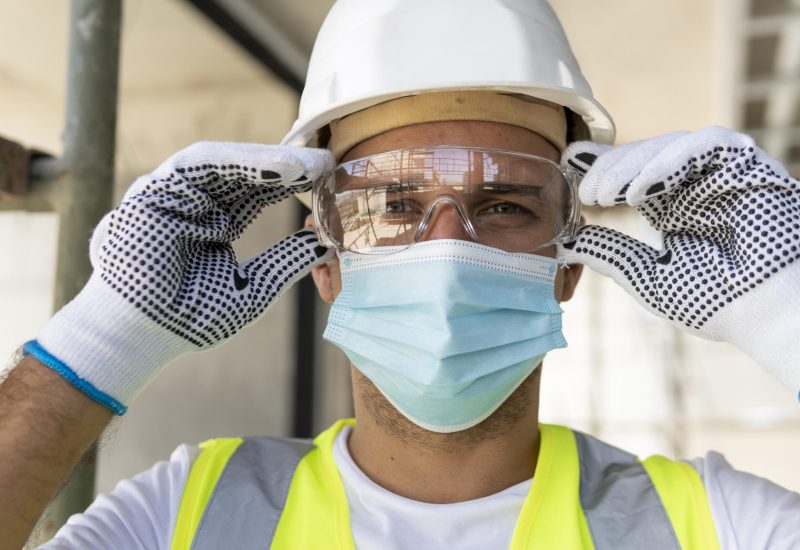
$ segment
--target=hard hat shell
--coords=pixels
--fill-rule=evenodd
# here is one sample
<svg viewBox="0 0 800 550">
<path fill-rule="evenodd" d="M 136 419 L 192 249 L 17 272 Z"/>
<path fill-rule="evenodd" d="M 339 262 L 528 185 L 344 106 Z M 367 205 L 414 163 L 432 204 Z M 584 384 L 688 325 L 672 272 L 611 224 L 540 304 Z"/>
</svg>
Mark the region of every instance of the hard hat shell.
<svg viewBox="0 0 800 550">
<path fill-rule="evenodd" d="M 332 121 L 366 108 L 395 98 L 429 92 L 455 90 L 488 90 L 547 100 L 566 107 L 588 138 L 601 143 L 613 143 L 615 130 L 611 116 L 596 100 L 576 61 L 561 25 L 550 5 L 544 0 L 338 0 L 327 16 L 316 39 L 299 108 L 299 117 L 281 143 L 300 146 L 317 145 L 317 133 Z"/>
</svg>

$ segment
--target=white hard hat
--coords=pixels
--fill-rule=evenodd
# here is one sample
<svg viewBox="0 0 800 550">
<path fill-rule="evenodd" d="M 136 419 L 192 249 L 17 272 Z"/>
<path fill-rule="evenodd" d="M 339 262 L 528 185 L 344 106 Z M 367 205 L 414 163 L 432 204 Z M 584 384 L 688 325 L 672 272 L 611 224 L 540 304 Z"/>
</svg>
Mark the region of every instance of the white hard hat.
<svg viewBox="0 0 800 550">
<path fill-rule="evenodd" d="M 315 42 L 299 107 L 299 117 L 281 143 L 300 146 L 325 146 L 317 141 L 318 132 L 326 128 L 330 122 L 366 108 L 399 97 L 447 90 L 488 90 L 546 100 L 567 108 L 570 132 L 574 139 L 589 139 L 601 143 L 614 143 L 615 128 L 610 115 L 593 97 L 591 89 L 581 72 L 557 16 L 545 0 L 338 0 L 325 19 Z"/>
</svg>

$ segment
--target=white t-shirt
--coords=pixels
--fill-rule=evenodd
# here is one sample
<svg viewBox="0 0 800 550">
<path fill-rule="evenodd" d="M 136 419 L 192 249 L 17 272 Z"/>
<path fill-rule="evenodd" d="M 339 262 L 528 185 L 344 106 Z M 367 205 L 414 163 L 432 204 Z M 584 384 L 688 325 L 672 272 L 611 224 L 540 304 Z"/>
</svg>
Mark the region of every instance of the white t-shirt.
<svg viewBox="0 0 800 550">
<path fill-rule="evenodd" d="M 353 462 L 347 447 L 349 426 L 338 435 L 334 448 L 334 459 L 341 475 L 348 499 L 354 540 L 359 550 L 426 549 L 446 548 L 452 550 L 508 548 L 516 521 L 532 480 L 518 484 L 493 495 L 472 501 L 450 504 L 421 503 L 393 494 L 371 481 Z M 183 490 L 192 464 L 199 454 L 198 447 L 183 445 L 173 452 L 169 462 L 162 462 L 129 480 L 121 481 L 109 495 L 100 495 L 85 513 L 71 517 L 55 538 L 41 547 L 48 550 L 127 549 L 168 550 Z M 719 453 L 712 452 L 690 462 L 703 478 L 720 544 L 723 550 L 792 550 L 800 548 L 800 495 L 759 477 L 733 469 Z"/>
<path fill-rule="evenodd" d="M 353 537 L 358 549 L 400 550 L 405 549 L 438 549 L 481 550 L 509 547 L 516 522 L 532 483 L 532 478 L 485 498 L 451 504 L 434 504 L 418 502 L 392 493 L 373 482 L 357 467 L 348 450 L 347 439 L 352 427 L 347 425 L 338 436 L 334 446 L 334 459 L 344 484 L 350 510 Z"/>
</svg>

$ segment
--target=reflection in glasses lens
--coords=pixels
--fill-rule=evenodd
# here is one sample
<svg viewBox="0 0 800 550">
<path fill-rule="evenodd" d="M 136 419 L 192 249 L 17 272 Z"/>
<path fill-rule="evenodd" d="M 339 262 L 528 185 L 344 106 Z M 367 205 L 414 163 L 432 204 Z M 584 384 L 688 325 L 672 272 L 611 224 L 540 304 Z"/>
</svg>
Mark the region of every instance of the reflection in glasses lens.
<svg viewBox="0 0 800 550">
<path fill-rule="evenodd" d="M 376 247 L 407 246 L 424 239 L 427 226 L 441 208 L 454 208 L 469 236 L 480 243 L 513 252 L 530 252 L 569 239 L 574 233 L 579 215 L 575 178 L 548 159 L 505 151 L 447 146 L 399 150 L 358 159 L 341 164 L 330 177 L 315 184 L 314 215 L 325 244 L 360 253 L 381 253 Z"/>
</svg>

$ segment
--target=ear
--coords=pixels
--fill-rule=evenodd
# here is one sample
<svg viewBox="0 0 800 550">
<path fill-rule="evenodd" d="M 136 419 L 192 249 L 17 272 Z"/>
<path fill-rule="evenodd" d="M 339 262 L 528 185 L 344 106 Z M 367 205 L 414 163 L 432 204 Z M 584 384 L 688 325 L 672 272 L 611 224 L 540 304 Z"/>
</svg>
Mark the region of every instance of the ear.
<svg viewBox="0 0 800 550">
<path fill-rule="evenodd" d="M 569 300 L 573 297 L 575 289 L 581 277 L 583 270 L 583 264 L 570 264 L 560 270 L 561 274 L 561 283 L 558 296 L 560 302 L 565 302 Z M 578 226 L 581 227 L 587 224 L 586 223 L 585 216 L 581 215 Z"/>
<path fill-rule="evenodd" d="M 563 302 L 569 301 L 573 297 L 575 289 L 581 276 L 583 269 L 583 264 L 571 264 L 561 269 L 563 280 L 560 290 L 560 301 Z"/>
<path fill-rule="evenodd" d="M 328 262 L 322 263 L 312 267 L 311 274 L 319 295 L 321 299 L 330 304 L 334 301 L 336 294 L 333 275 L 334 270 L 338 275 L 338 258 Z M 307 228 L 314 228 L 313 216 L 310 214 L 306 217 L 304 227 Z"/>
</svg>

